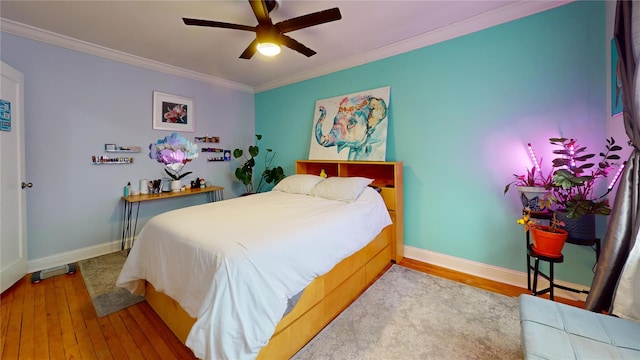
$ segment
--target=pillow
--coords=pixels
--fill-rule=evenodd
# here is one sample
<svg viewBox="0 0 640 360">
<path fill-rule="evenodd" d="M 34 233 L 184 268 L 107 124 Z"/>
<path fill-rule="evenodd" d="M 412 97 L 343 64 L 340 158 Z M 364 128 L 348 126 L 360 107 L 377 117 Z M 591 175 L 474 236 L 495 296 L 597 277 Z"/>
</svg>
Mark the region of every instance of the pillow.
<svg viewBox="0 0 640 360">
<path fill-rule="evenodd" d="M 370 183 L 374 180 L 372 179 L 361 177 L 330 177 L 319 183 L 311 189 L 309 195 L 317 197 L 320 197 L 332 200 L 337 200 L 351 202 L 357 199 L 358 197 Z"/>
<path fill-rule="evenodd" d="M 295 174 L 286 177 L 279 182 L 272 190 L 295 194 L 301 194 L 308 195 L 310 191 L 315 185 L 324 180 L 325 179 L 317 175 L 309 174 Z"/>
</svg>

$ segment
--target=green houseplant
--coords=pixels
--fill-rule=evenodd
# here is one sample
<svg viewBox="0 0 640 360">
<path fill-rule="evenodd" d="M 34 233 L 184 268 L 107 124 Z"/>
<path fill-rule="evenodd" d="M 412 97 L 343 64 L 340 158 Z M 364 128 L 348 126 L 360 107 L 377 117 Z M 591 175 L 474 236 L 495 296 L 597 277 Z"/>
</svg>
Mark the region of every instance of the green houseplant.
<svg viewBox="0 0 640 360">
<path fill-rule="evenodd" d="M 549 190 L 552 183 L 552 172 L 550 172 L 545 175 L 538 166 L 534 166 L 530 169 L 526 169 L 525 173 L 520 175 L 516 174 L 513 174 L 514 180 L 513 180 L 505 186 L 503 194 L 507 193 L 512 185 L 518 186 L 517 187 L 523 207 L 523 208 L 538 212 L 547 211 L 544 205 L 550 191 Z"/>
<path fill-rule="evenodd" d="M 596 154 L 586 152 L 586 147 L 579 145 L 576 139 L 564 138 L 549 138 L 550 144 L 561 147 L 552 153 L 562 156 L 553 159 L 554 172 L 550 198 L 555 207 L 555 212 L 560 220 L 565 222 L 565 228 L 569 233 L 569 237 L 576 240 L 591 241 L 596 238 L 596 222 L 595 215 L 609 215 L 612 211 L 606 196 L 611 190 L 611 186 L 600 196 L 596 195 L 598 181 L 605 179 L 613 168 L 611 161 L 621 159 L 615 152 L 620 151 L 621 147 L 615 144 L 615 139 L 613 137 L 606 139 L 605 152 L 599 152 L 600 160 L 596 165 L 592 160 Z"/>
<path fill-rule="evenodd" d="M 238 148 L 234 149 L 233 156 L 237 159 L 243 157 L 244 161 L 240 167 L 236 168 L 235 173 L 236 178 L 241 181 L 245 188 L 245 194 L 249 194 L 262 191 L 265 185 L 272 183 L 276 184 L 286 177 L 281 166 L 271 167 L 271 164 L 275 156 L 275 152 L 271 148 L 266 149 L 265 159 L 265 167 L 255 188 L 253 184 L 253 169 L 256 163 L 255 160 L 260 152 L 257 142 L 262 139 L 262 135 L 256 133 L 256 145 L 249 146 L 246 155 L 243 150 Z"/>
<path fill-rule="evenodd" d="M 552 151 L 560 157 L 553 159 L 553 182 L 551 188 L 551 201 L 557 205 L 557 210 L 565 211 L 568 218 L 578 218 L 584 215 L 592 214 L 609 215 L 611 211 L 608 200 L 604 197 L 609 193 L 610 189 L 600 196 L 595 195 L 596 187 L 598 181 L 606 178 L 612 169 L 611 160 L 619 160 L 620 156 L 613 153 L 622 150 L 620 146 L 616 145 L 613 137 L 606 139 L 605 152 L 600 152 L 600 160 L 594 169 L 595 164 L 588 161 L 596 156 L 592 153 L 586 153 L 586 147 L 578 145 L 577 139 L 561 138 L 549 138 L 550 143 L 561 148 Z"/>
<path fill-rule="evenodd" d="M 558 228 L 565 225 L 565 223 L 557 219 L 556 212 L 554 212 L 549 222 L 549 226 L 539 225 L 536 220 L 531 219 L 531 214 L 530 210 L 525 210 L 522 218 L 518 219 L 517 223 L 524 226 L 524 231 L 530 231 L 534 250 L 540 254 L 553 257 L 561 256 L 564 245 L 569 234 L 565 229 Z"/>
<path fill-rule="evenodd" d="M 520 187 L 538 187 L 547 188 L 552 182 L 552 172 L 548 173 L 546 176 L 542 174 L 542 171 L 536 171 L 537 167 L 535 166 L 530 169 L 526 169 L 525 174 L 517 175 L 519 174 L 513 174 L 514 180 L 507 184 L 506 185 L 503 193 L 506 194 L 509 190 L 512 185 Z"/>
</svg>

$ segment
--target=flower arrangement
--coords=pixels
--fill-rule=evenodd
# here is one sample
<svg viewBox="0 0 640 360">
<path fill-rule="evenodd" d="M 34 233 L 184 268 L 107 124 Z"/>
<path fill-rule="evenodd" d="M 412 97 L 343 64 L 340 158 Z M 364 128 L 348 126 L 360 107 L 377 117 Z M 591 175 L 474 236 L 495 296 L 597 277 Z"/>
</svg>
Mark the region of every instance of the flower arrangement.
<svg viewBox="0 0 640 360">
<path fill-rule="evenodd" d="M 181 173 L 185 164 L 198 157 L 198 146 L 175 132 L 171 135 L 159 140 L 155 143 L 150 143 L 149 148 L 150 152 L 149 157 L 164 165 L 166 174 L 174 180 L 179 180 L 192 173 L 192 172 Z"/>
<path fill-rule="evenodd" d="M 621 159 L 619 155 L 612 153 L 623 149 L 615 143 L 615 139 L 612 137 L 606 140 L 606 151 L 599 154 L 601 158 L 595 170 L 591 170 L 596 164 L 587 161 L 596 155 L 585 152 L 587 147 L 578 145 L 577 139 L 561 138 L 549 138 L 550 144 L 562 147 L 553 151 L 554 154 L 563 155 L 553 160 L 554 171 L 550 199 L 557 205 L 557 209 L 566 211 L 567 218 L 577 218 L 587 214 L 609 215 L 611 211 L 608 200 L 604 198 L 610 191 L 611 187 L 601 196 L 594 195 L 597 181 L 606 178 L 613 167 L 609 161 Z"/>
</svg>

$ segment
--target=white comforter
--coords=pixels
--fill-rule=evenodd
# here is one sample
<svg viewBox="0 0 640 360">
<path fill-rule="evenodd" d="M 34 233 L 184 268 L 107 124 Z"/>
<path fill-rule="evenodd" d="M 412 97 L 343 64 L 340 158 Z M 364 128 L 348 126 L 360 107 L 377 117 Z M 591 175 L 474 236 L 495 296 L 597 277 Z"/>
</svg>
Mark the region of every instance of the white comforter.
<svg viewBox="0 0 640 360">
<path fill-rule="evenodd" d="M 255 358 L 262 347 L 266 345 L 287 307 L 288 299 L 300 292 L 315 278 L 329 271 L 334 265 L 363 247 L 391 222 L 389 215 L 382 199 L 375 190 L 367 188 L 357 201 L 350 203 L 275 191 L 171 211 L 154 217 L 141 230 L 118 279 L 117 285 L 138 293 L 143 292 L 143 280 L 149 281 L 155 288 L 176 300 L 196 321 L 185 343 L 199 359 L 244 359 Z"/>
</svg>

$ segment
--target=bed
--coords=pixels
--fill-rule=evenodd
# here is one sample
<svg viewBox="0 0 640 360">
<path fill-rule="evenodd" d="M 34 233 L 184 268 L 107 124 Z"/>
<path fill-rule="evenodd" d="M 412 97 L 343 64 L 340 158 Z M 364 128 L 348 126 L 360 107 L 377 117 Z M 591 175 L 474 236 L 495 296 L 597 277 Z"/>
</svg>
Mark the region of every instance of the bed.
<svg viewBox="0 0 640 360">
<path fill-rule="evenodd" d="M 402 239 L 402 163 L 377 162 L 296 161 L 296 175 L 270 192 L 176 210 L 154 217 L 141 231 L 118 280 L 118 285 L 137 293 L 145 293 L 147 301 L 179 339 L 192 349 L 198 358 L 289 358 L 364 291 L 395 260 L 401 260 L 402 252 L 397 245 Z M 329 176 L 325 181 L 316 177 L 322 170 Z"/>
</svg>

